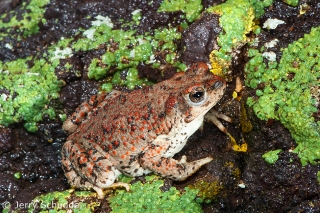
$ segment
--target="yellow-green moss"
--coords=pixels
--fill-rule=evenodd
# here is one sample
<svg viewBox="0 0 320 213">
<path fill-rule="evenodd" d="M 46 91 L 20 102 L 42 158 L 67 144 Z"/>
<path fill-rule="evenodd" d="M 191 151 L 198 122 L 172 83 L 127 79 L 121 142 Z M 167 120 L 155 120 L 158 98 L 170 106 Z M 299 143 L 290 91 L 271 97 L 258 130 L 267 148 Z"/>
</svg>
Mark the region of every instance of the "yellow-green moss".
<svg viewBox="0 0 320 213">
<path fill-rule="evenodd" d="M 51 107 L 49 105 L 52 100 L 59 97 L 58 93 L 62 84 L 64 83 L 58 80 L 54 72 L 54 67 L 45 60 L 34 60 L 33 66 L 29 67 L 28 62 L 33 58 L 29 57 L 25 59 L 20 59 L 4 63 L 0 63 L 0 90 L 4 91 L 0 97 L 0 124 L 7 126 L 16 122 L 25 121 L 24 125 L 28 131 L 33 132 L 38 130 L 36 123 L 41 120 L 45 115 L 52 119 L 56 117 L 55 110 Z"/>
<path fill-rule="evenodd" d="M 274 164 L 278 159 L 278 154 L 282 151 L 281 149 L 277 149 L 277 150 L 270 151 L 262 155 L 262 157 L 266 162 L 270 164 Z"/>
<path fill-rule="evenodd" d="M 292 136 L 299 145 L 292 151 L 298 154 L 301 160 L 302 165 L 306 165 L 308 162 L 315 164 L 320 158 L 320 145 L 319 141 L 320 135 L 320 122 L 314 120 L 313 113 L 317 112 L 317 94 L 313 95 L 310 88 L 319 87 L 320 71 L 320 46 L 318 40 L 320 36 L 320 27 L 312 28 L 311 32 L 293 43 L 283 50 L 281 59 L 279 64 L 275 62 L 264 63 L 262 55 L 258 50 L 250 50 L 248 55 L 252 58 L 247 64 L 245 69 L 246 75 L 246 85 L 252 88 L 256 88 L 258 84 L 263 83 L 265 88 L 256 91 L 258 99 L 249 98 L 247 103 L 251 106 L 258 117 L 263 120 L 273 119 L 281 121 L 290 132 Z"/>
<path fill-rule="evenodd" d="M 25 37 L 29 36 L 38 32 L 39 31 L 39 27 L 38 25 L 40 21 L 44 23 L 46 21 L 43 17 L 45 10 L 43 7 L 47 4 L 48 4 L 50 0 L 31 0 L 29 4 L 22 2 L 22 8 L 24 8 L 28 11 L 22 15 L 22 19 L 20 20 L 17 19 L 17 15 L 15 14 L 12 16 L 9 22 L 3 22 L 3 19 L 9 14 L 4 14 L 0 16 L 0 28 L 4 28 L 7 29 L 7 32 L 10 33 L 10 29 L 14 28 L 19 32 Z M 4 35 L 0 35 L 0 40 L 2 40 Z"/>
<path fill-rule="evenodd" d="M 208 8 L 205 12 L 216 14 L 220 16 L 219 21 L 219 25 L 221 26 L 222 30 L 218 37 L 217 42 L 219 46 L 219 49 L 213 50 L 210 54 L 210 60 L 212 67 L 216 67 L 216 64 L 218 64 L 222 67 L 222 71 L 223 75 L 227 75 L 229 73 L 232 57 L 231 53 L 238 47 L 248 41 L 247 34 L 252 31 L 254 25 L 253 21 L 255 17 L 254 10 L 249 0 L 230 0 L 222 4 Z"/>
<path fill-rule="evenodd" d="M 129 194 L 126 190 L 118 189 L 114 196 L 110 196 L 109 200 L 112 210 L 111 212 L 121 213 L 125 213 L 148 212 L 181 212 L 188 213 L 186 212 L 194 213 L 203 212 L 200 205 L 195 201 L 197 192 L 197 190 L 186 188 L 184 193 L 182 193 L 172 186 L 168 191 L 161 191 L 160 187 L 163 187 L 164 181 L 157 178 L 158 177 L 153 175 L 151 176 L 146 176 L 146 183 L 137 182 L 131 185 Z"/>
<path fill-rule="evenodd" d="M 218 181 L 207 182 L 207 181 L 200 180 L 191 185 L 188 185 L 188 188 L 196 190 L 198 190 L 198 192 L 197 194 L 199 198 L 198 199 L 199 202 L 202 202 L 209 203 L 217 198 L 217 194 L 218 196 L 223 188 L 224 187 L 220 185 Z"/>
<path fill-rule="evenodd" d="M 95 209 L 100 206 L 100 200 L 96 197 L 96 193 L 88 191 L 75 192 L 72 190 L 66 190 L 68 191 L 57 192 L 53 192 L 42 195 L 35 198 L 31 202 L 28 207 L 28 212 L 34 212 L 35 210 L 43 213 L 48 212 L 52 213 L 59 212 L 87 213 L 94 212 Z"/>
<path fill-rule="evenodd" d="M 193 22 L 195 19 L 199 17 L 201 12 L 203 8 L 201 0 L 176 0 L 163 0 L 158 11 L 159 12 L 170 12 L 181 11 L 186 14 L 186 18 L 189 22 Z"/>
</svg>

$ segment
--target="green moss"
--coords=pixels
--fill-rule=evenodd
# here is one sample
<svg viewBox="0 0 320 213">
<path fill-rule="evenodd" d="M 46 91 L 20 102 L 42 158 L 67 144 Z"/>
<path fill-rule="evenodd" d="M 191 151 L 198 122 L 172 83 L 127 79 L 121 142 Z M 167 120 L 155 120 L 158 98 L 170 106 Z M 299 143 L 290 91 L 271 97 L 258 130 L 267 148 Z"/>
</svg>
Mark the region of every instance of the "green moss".
<svg viewBox="0 0 320 213">
<path fill-rule="evenodd" d="M 138 9 L 136 10 L 131 13 L 132 15 L 132 20 L 136 23 L 134 24 L 138 25 L 140 24 L 141 16 L 141 9 Z"/>
<path fill-rule="evenodd" d="M 262 159 L 263 157 L 265 161 L 270 164 L 274 164 L 278 159 L 278 154 L 282 151 L 281 149 L 277 149 L 277 150 L 270 151 L 266 153 L 263 156 L 262 154 Z"/>
<path fill-rule="evenodd" d="M 316 105 L 318 101 L 314 98 L 319 96 L 316 94 L 312 94 L 311 88 L 319 87 L 320 71 L 320 55 L 319 57 L 320 46 L 316 39 L 320 37 L 320 27 L 311 29 L 310 34 L 307 34 L 302 38 L 296 41 L 283 50 L 281 59 L 279 65 L 275 62 L 264 63 L 262 54 L 255 50 L 249 51 L 249 55 L 253 57 L 247 64 L 245 69 L 246 75 L 246 85 L 252 88 L 256 88 L 258 84 L 262 83 L 266 86 L 257 92 L 258 99 L 249 98 L 247 103 L 252 106 L 257 116 L 263 120 L 273 119 L 281 121 L 290 132 L 292 136 L 299 145 L 293 150 L 300 157 L 302 165 L 306 165 L 308 162 L 315 164 L 320 158 L 320 145 L 319 141 L 320 135 L 320 123 L 315 121 L 313 117 L 313 113 L 317 112 Z"/>
<path fill-rule="evenodd" d="M 185 0 L 164 0 L 161 4 L 159 10 L 158 8 L 158 12 L 172 12 L 181 11 L 186 14 L 186 17 L 189 22 L 193 22 L 195 19 L 199 17 L 201 12 L 203 8 L 201 0 L 193 0 L 189 1 Z"/>
<path fill-rule="evenodd" d="M 177 60 L 177 48 L 175 41 L 181 39 L 181 33 L 177 32 L 176 28 L 155 29 L 152 36 L 149 32 L 141 35 L 137 35 L 135 30 L 126 30 L 118 29 L 114 30 L 111 20 L 102 22 L 97 24 L 93 20 L 93 26 L 82 33 L 83 37 L 75 41 L 70 42 L 71 46 L 72 52 L 80 51 L 88 51 L 98 49 L 101 45 L 105 45 L 107 50 L 102 54 L 100 58 L 93 58 L 88 69 L 88 78 L 98 80 L 106 78 L 109 74 L 110 69 L 114 74 L 112 80 L 102 85 L 101 89 L 105 91 L 110 91 L 115 84 L 128 87 L 129 89 L 133 89 L 136 85 L 141 86 L 151 84 L 145 79 L 139 79 L 137 69 L 136 67 L 141 63 L 150 64 L 156 63 L 155 54 L 163 54 L 165 57 L 166 63 L 171 64 L 179 70 L 184 70 L 187 66 Z M 134 21 L 124 23 L 124 25 L 131 27 L 135 25 L 135 21 Z M 99 20 L 104 20 L 108 17 L 95 17 Z M 123 79 L 123 73 L 127 73 L 126 79 Z M 136 16 L 140 12 L 134 12 L 132 16 Z"/>
<path fill-rule="evenodd" d="M 29 4 L 23 4 L 22 8 L 27 10 L 27 12 L 23 14 L 22 18 L 21 20 L 17 20 L 17 16 L 16 15 L 12 16 L 9 22 L 5 23 L 3 21 L 7 14 L 3 14 L 0 18 L 0 28 L 8 28 L 8 30 L 14 28 L 22 33 L 23 36 L 26 37 L 33 34 L 37 33 L 39 31 L 39 27 L 38 25 L 40 21 L 45 22 L 45 19 L 43 19 L 43 15 L 45 11 L 46 10 L 42 8 L 51 0 L 31 0 Z M 2 36 L 0 36 L 0 39 L 2 39 Z"/>
<path fill-rule="evenodd" d="M 254 25 L 253 21 L 255 17 L 254 10 L 249 0 L 230 0 L 225 3 L 215 6 L 208 8 L 207 11 L 209 13 L 214 13 L 220 15 L 219 22 L 220 26 L 222 27 L 222 31 L 219 35 L 217 41 L 220 48 L 217 50 L 213 50 L 210 55 L 210 60 L 214 68 L 217 63 L 222 67 L 222 72 L 225 76 L 229 71 L 229 67 L 231 63 L 232 58 L 231 53 L 238 47 L 248 41 L 247 34 L 252 31 Z"/>
<path fill-rule="evenodd" d="M 320 171 L 318 171 L 317 174 L 317 180 L 320 185 Z"/>
<path fill-rule="evenodd" d="M 57 78 L 54 72 L 54 68 L 44 60 L 34 60 L 34 63 L 32 67 L 28 67 L 28 61 L 31 60 L 31 56 L 25 59 L 20 59 L 4 63 L 0 63 L 0 90 L 5 91 L 1 94 L 0 101 L 0 124 L 6 126 L 18 122 L 25 121 L 25 126 L 28 131 L 35 132 L 37 129 L 36 123 L 41 120 L 44 115 L 45 115 L 52 119 L 56 117 L 54 109 L 49 106 L 50 101 L 59 97 L 58 93 L 62 84 Z"/>
<path fill-rule="evenodd" d="M 161 191 L 161 187 L 163 186 L 164 182 L 163 180 L 158 180 L 156 176 L 146 176 L 146 183 L 137 182 L 131 185 L 129 194 L 127 191 L 118 189 L 115 195 L 109 198 L 110 205 L 112 209 L 111 213 L 112 212 L 122 213 L 133 212 L 160 212 L 188 212 L 192 213 L 199 212 L 203 212 L 200 205 L 195 201 L 197 191 L 186 188 L 184 193 L 182 193 L 172 186 L 168 191 Z"/>
<path fill-rule="evenodd" d="M 20 179 L 21 177 L 21 173 L 20 172 L 16 172 L 15 174 L 14 172 L 14 176 L 16 179 Z"/>
<path fill-rule="evenodd" d="M 294 7 L 297 6 L 298 6 L 299 2 L 299 0 L 283 0 L 285 3 L 289 5 Z"/>
<path fill-rule="evenodd" d="M 274 0 L 249 0 L 250 2 L 250 3 L 254 9 L 255 15 L 256 18 L 260 18 L 264 13 L 264 9 L 272 4 Z"/>
<path fill-rule="evenodd" d="M 36 212 L 34 211 L 41 212 L 73 212 L 89 213 L 94 212 L 94 209 L 101 205 L 96 197 L 96 193 L 88 191 L 73 192 L 73 190 L 66 190 L 68 191 L 53 192 L 43 195 L 37 197 L 32 200 L 28 207 L 28 212 Z"/>
</svg>

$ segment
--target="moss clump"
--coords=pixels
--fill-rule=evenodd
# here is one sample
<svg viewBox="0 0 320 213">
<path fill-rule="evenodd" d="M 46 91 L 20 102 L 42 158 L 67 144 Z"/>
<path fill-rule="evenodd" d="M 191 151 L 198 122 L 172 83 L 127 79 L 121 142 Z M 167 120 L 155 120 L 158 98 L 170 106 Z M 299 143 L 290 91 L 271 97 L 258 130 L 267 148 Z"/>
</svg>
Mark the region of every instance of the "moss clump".
<svg viewBox="0 0 320 213">
<path fill-rule="evenodd" d="M 138 70 L 135 68 L 129 68 L 126 73 L 126 76 L 124 80 L 121 76 L 122 71 L 117 71 L 113 76 L 111 81 L 112 85 L 124 85 L 129 89 L 135 89 L 133 88 L 137 85 L 140 85 L 145 86 L 151 84 L 151 82 L 150 82 L 145 79 L 140 79 L 138 76 Z M 105 83 L 104 85 L 106 85 Z"/>
<path fill-rule="evenodd" d="M 83 33 L 84 37 L 72 43 L 72 48 L 76 51 L 80 50 L 85 51 L 96 49 L 102 44 L 106 46 L 106 52 L 99 58 L 94 58 L 89 66 L 88 73 L 89 78 L 98 80 L 106 77 L 110 69 L 121 71 L 125 69 L 136 69 L 139 63 L 145 63 L 147 64 L 158 63 L 154 55 L 161 53 L 165 53 L 165 59 L 167 63 L 172 64 L 178 68 L 184 69 L 180 62 L 176 61 L 177 52 L 177 48 L 174 41 L 179 40 L 181 36 L 181 33 L 177 32 L 176 28 L 169 28 L 160 30 L 156 29 L 153 35 L 146 33 L 142 35 L 136 35 L 136 30 L 113 30 L 111 22 L 108 23 L 102 23 L 98 26 L 94 25 Z M 139 82 L 138 76 L 134 74 L 136 82 Z M 129 26 L 135 23 L 128 23 Z M 130 73 L 133 70 L 129 70 Z M 146 79 L 142 79 L 144 82 Z"/>
<path fill-rule="evenodd" d="M 15 28 L 16 31 L 22 33 L 23 37 L 27 37 L 28 36 L 36 33 L 40 30 L 38 25 L 40 21 L 45 22 L 45 19 L 43 19 L 43 15 L 45 11 L 44 6 L 49 3 L 49 0 L 31 0 L 29 4 L 25 4 L 27 3 L 25 2 L 22 3 L 22 8 L 27 10 L 27 12 L 23 14 L 22 18 L 21 20 L 17 20 L 17 15 L 13 15 L 10 20 L 11 21 L 3 23 L 3 19 L 5 19 L 8 14 L 4 14 L 0 16 L 0 29 L 7 28 L 7 31 L 9 35 L 11 29 Z M 0 36 L 0 40 L 2 40 L 5 34 Z"/>
<path fill-rule="evenodd" d="M 122 213 L 133 212 L 160 212 L 188 212 L 192 213 L 199 212 L 203 212 L 200 205 L 194 200 L 198 191 L 185 188 L 185 193 L 182 193 L 172 186 L 168 191 L 161 191 L 161 187 L 163 186 L 164 182 L 163 180 L 159 180 L 154 176 L 146 176 L 146 183 L 137 182 L 131 185 L 130 192 L 123 190 L 117 190 L 116 194 L 109 198 L 110 205 L 112 209 L 111 213 L 112 212 Z"/>
<path fill-rule="evenodd" d="M 189 185 L 188 188 L 196 190 L 198 190 L 198 191 L 197 195 L 199 196 L 198 201 L 198 202 L 202 202 L 209 203 L 216 199 L 217 197 L 217 196 L 223 188 L 224 187 L 220 185 L 218 181 L 207 182 L 202 180 L 200 180 L 191 185 Z"/>
<path fill-rule="evenodd" d="M 316 39 L 320 37 L 320 27 L 311 29 L 311 32 L 290 45 L 283 50 L 282 56 L 279 64 L 275 62 L 264 63 L 262 54 L 257 50 L 250 50 L 249 55 L 251 59 L 246 66 L 245 71 L 247 76 L 246 81 L 246 85 L 252 88 L 256 88 L 259 83 L 265 87 L 256 91 L 258 99 L 249 98 L 247 102 L 253 109 L 257 116 L 263 120 L 273 119 L 281 121 L 290 132 L 292 136 L 299 145 L 293 150 L 300 157 L 302 165 L 306 165 L 308 162 L 315 164 L 320 158 L 320 145 L 319 141 L 320 135 L 320 122 L 314 120 L 313 113 L 317 112 L 318 101 L 314 98 L 319 95 L 312 95 L 312 88 L 319 87 L 320 71 L 320 46 Z"/>
<path fill-rule="evenodd" d="M 44 60 L 34 60 L 34 64 L 31 68 L 27 64 L 31 57 L 24 59 L 19 59 L 14 61 L 3 63 L 0 62 L 0 91 L 2 91 L 0 98 L 0 124 L 7 126 L 16 122 L 26 121 L 24 125 L 27 130 L 31 132 L 37 131 L 36 122 L 40 121 L 44 115 L 45 115 L 52 119 L 56 117 L 55 110 L 49 106 L 50 101 L 59 97 L 58 93 L 63 83 L 59 81 L 54 73 L 54 68 Z"/>
<path fill-rule="evenodd" d="M 263 155 L 262 156 L 262 157 L 266 162 L 270 164 L 274 164 L 278 159 L 278 154 L 282 151 L 281 149 L 277 149 L 277 150 L 270 151 L 266 153 Z"/>
<path fill-rule="evenodd" d="M 250 3 L 254 9 L 255 15 L 256 18 L 260 18 L 264 13 L 264 8 L 268 7 L 269 6 L 273 3 L 274 0 L 249 0 L 250 2 Z"/>
<path fill-rule="evenodd" d="M 232 58 L 231 53 L 237 48 L 248 41 L 247 34 L 252 31 L 254 25 L 253 21 L 255 17 L 254 10 L 249 0 L 230 0 L 225 3 L 215 6 L 208 8 L 206 12 L 218 14 L 220 16 L 219 23 L 222 28 L 222 32 L 218 36 L 217 42 L 220 48 L 212 51 L 210 55 L 210 61 L 213 67 L 217 67 L 217 63 L 222 67 L 222 71 L 223 75 L 227 75 L 231 62 Z"/>
<path fill-rule="evenodd" d="M 170 12 L 181 11 L 186 14 L 186 20 L 187 18 L 188 22 L 192 22 L 197 18 L 199 17 L 202 10 L 203 9 L 202 2 L 201 0 L 194 0 L 190 1 L 184 0 L 164 0 L 161 4 L 159 9 L 158 12 Z"/>
<path fill-rule="evenodd" d="M 96 196 L 96 193 L 88 191 L 73 192 L 73 190 L 66 190 L 68 191 L 57 192 L 53 192 L 43 195 L 36 197 L 32 201 L 28 206 L 28 212 L 51 212 L 49 213 L 60 212 L 89 213 L 93 212 L 96 207 L 100 206 L 100 202 Z"/>
<path fill-rule="evenodd" d="M 298 6 L 299 2 L 299 0 L 284 0 L 282 1 L 289 5 L 294 7 L 297 6 Z"/>
</svg>

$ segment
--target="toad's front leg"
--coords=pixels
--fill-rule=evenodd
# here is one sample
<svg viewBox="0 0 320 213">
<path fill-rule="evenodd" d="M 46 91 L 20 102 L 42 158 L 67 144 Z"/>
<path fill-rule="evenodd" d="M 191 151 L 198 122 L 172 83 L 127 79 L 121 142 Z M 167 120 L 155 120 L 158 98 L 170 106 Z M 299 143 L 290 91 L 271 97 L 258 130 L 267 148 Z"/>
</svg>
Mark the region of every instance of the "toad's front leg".
<svg viewBox="0 0 320 213">
<path fill-rule="evenodd" d="M 164 145 L 153 145 L 149 147 L 142 155 L 140 159 L 140 163 L 143 168 L 148 169 L 165 177 L 172 178 L 170 179 L 181 181 L 192 175 L 194 173 L 203 165 L 213 160 L 211 157 L 201 159 L 191 162 L 186 162 L 185 158 L 182 158 L 180 161 L 170 158 L 163 157 L 163 155 L 168 148 Z"/>
</svg>

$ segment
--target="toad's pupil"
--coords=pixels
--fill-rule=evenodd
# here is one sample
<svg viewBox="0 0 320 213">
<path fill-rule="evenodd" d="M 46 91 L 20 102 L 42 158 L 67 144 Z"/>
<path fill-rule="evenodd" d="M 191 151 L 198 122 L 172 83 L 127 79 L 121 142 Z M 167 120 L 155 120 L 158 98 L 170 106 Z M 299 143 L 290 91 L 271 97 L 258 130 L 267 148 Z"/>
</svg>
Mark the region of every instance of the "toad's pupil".
<svg viewBox="0 0 320 213">
<path fill-rule="evenodd" d="M 197 99 L 202 97 L 203 96 L 203 92 L 197 92 L 193 94 L 193 97 Z"/>
</svg>

